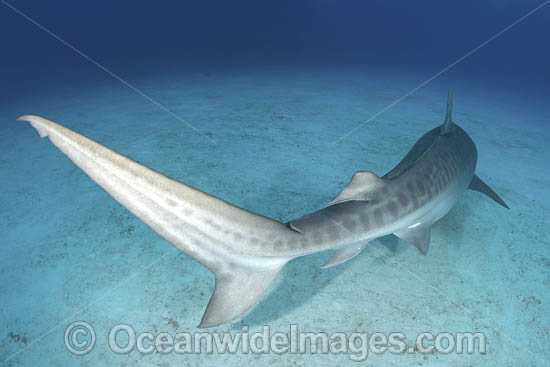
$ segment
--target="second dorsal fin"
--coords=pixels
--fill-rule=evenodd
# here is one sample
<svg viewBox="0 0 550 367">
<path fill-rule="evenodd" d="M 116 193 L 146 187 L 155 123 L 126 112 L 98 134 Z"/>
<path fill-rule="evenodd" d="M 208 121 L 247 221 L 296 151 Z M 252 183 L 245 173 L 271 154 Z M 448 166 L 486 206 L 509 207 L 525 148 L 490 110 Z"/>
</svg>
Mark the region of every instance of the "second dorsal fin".
<svg viewBox="0 0 550 367">
<path fill-rule="evenodd" d="M 359 171 L 354 174 L 352 179 L 348 184 L 328 205 L 328 206 L 347 201 L 356 200 L 361 200 L 365 201 L 370 199 L 369 195 L 375 187 L 383 183 L 383 179 L 380 178 L 373 173 L 368 171 Z"/>
</svg>

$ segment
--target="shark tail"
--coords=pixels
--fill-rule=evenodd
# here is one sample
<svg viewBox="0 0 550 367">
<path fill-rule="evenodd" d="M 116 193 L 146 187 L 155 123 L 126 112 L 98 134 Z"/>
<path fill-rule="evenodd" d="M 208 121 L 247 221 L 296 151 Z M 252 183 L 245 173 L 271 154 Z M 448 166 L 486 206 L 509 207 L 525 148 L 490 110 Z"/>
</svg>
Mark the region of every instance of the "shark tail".
<svg viewBox="0 0 550 367">
<path fill-rule="evenodd" d="M 41 137 L 46 137 L 65 154 L 94 181 L 116 200 L 170 243 L 211 270 L 216 277 L 215 288 L 199 327 L 212 327 L 229 321 L 241 315 L 259 300 L 284 265 L 295 256 L 273 250 L 271 242 L 277 240 L 282 243 L 292 243 L 299 234 L 283 224 L 245 210 L 179 182 L 171 179 L 55 122 L 34 115 L 24 115 L 17 119 L 29 122 L 37 131 Z"/>
</svg>

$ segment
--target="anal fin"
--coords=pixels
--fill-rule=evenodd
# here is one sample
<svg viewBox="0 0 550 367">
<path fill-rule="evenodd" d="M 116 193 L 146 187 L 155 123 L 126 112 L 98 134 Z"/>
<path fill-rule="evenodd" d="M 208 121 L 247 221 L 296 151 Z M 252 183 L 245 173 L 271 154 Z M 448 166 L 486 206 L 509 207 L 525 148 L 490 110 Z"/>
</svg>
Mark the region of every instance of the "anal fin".
<svg viewBox="0 0 550 367">
<path fill-rule="evenodd" d="M 393 233 L 402 240 L 411 244 L 415 246 L 423 255 L 427 255 L 429 249 L 430 239 L 430 226 L 426 226 L 422 227 L 408 228 L 398 232 Z"/>
<path fill-rule="evenodd" d="M 468 188 L 472 190 L 480 192 L 488 196 L 496 202 L 505 208 L 509 209 L 509 207 L 498 194 L 494 191 L 475 174 Z"/>
<path fill-rule="evenodd" d="M 368 243 L 352 243 L 336 250 L 332 257 L 321 267 L 323 268 L 329 268 L 343 263 L 351 259 L 359 254 L 366 245 Z"/>
</svg>

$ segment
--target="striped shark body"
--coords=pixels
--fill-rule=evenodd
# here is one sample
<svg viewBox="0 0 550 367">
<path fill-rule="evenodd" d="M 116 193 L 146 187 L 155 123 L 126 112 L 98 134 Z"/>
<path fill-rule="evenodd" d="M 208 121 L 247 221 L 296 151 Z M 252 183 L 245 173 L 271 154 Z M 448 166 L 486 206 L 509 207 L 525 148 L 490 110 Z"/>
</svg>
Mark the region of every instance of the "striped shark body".
<svg viewBox="0 0 550 367">
<path fill-rule="evenodd" d="M 21 116 L 18 120 L 27 121 L 35 128 L 41 137 L 46 137 L 110 195 L 171 244 L 212 271 L 216 278 L 215 287 L 199 327 L 217 326 L 240 316 L 259 300 L 283 266 L 294 258 L 327 250 L 336 251 L 323 267 L 336 266 L 356 256 L 370 241 L 392 233 L 417 247 L 424 256 L 428 252 L 431 226 L 453 207 L 463 192 L 469 188 L 486 194 L 504 207 L 508 208 L 501 198 L 475 175 L 477 156 L 476 146 L 466 132 L 452 121 L 452 97 L 449 92 L 445 122 L 422 136 L 398 165 L 381 178 L 368 171 L 358 171 L 347 186 L 325 208 L 287 223 L 281 223 L 246 210 L 172 179 L 50 120 L 32 115 Z"/>
</svg>

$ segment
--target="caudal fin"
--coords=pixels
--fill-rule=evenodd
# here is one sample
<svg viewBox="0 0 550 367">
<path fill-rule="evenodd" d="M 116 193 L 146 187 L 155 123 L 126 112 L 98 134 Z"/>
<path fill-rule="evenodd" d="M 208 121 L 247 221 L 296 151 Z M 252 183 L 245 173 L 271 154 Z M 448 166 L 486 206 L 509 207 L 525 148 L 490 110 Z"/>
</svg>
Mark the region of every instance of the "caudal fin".
<svg viewBox="0 0 550 367">
<path fill-rule="evenodd" d="M 200 327 L 211 327 L 227 322 L 240 315 L 257 302 L 280 270 L 293 256 L 273 248 L 272 243 L 277 240 L 291 243 L 299 234 L 283 224 L 240 208 L 208 194 L 179 182 L 134 161 L 88 138 L 49 120 L 37 116 L 25 115 L 17 119 L 29 122 L 38 132 L 41 137 L 47 137 L 94 181 L 116 200 L 161 236 L 183 252 L 211 270 L 216 276 L 215 290 L 202 319 Z"/>
<path fill-rule="evenodd" d="M 206 328 L 216 326 L 227 322 L 234 319 L 245 312 L 259 300 L 277 275 L 290 258 L 277 258 L 271 259 L 265 258 L 256 258 L 255 261 L 249 261 L 236 263 L 232 262 L 225 270 L 217 269 L 215 272 L 216 279 L 215 284 L 215 289 L 211 297 L 198 328 Z"/>
</svg>

